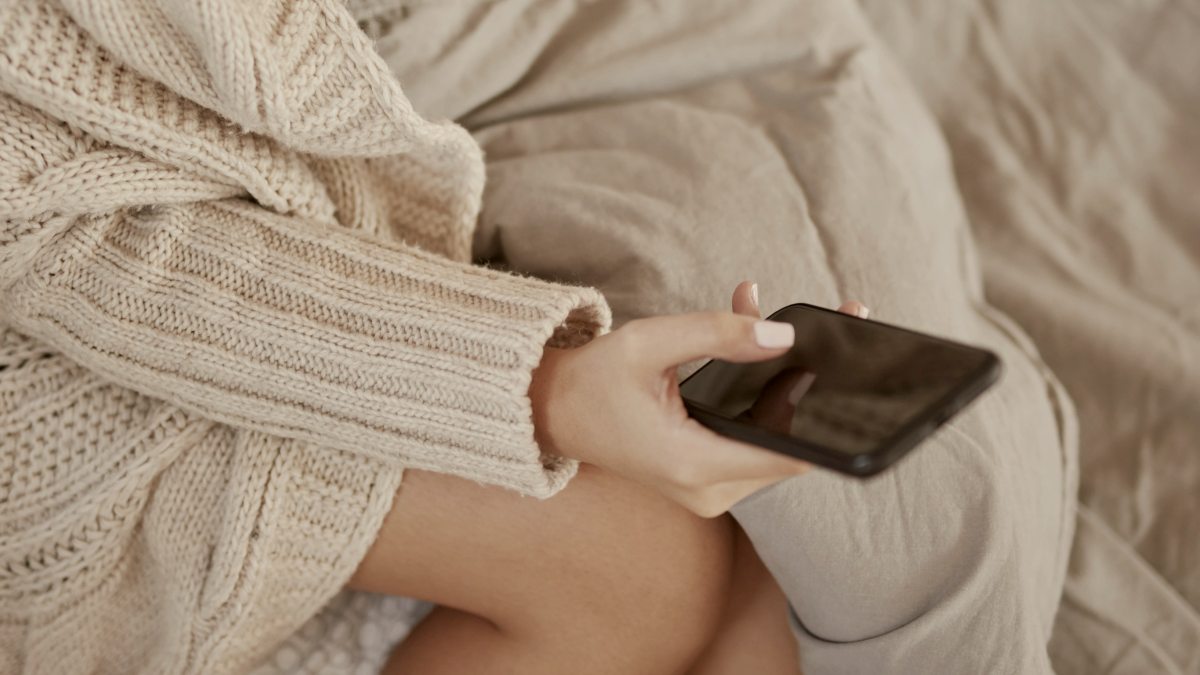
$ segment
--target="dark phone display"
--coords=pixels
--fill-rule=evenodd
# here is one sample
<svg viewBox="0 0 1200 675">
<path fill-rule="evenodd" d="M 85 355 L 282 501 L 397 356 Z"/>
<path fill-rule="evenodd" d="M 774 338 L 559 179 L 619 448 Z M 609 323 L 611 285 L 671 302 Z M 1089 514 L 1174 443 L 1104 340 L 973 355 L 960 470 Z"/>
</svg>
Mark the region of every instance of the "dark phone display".
<svg viewBox="0 0 1200 675">
<path fill-rule="evenodd" d="M 988 353 L 958 344 L 814 308 L 787 307 L 770 318 L 790 323 L 796 328 L 795 346 L 785 355 L 769 361 L 745 364 L 712 361 L 681 384 L 681 394 L 688 400 L 723 415 L 841 453 L 855 455 L 872 452 L 986 366 Z"/>
</svg>

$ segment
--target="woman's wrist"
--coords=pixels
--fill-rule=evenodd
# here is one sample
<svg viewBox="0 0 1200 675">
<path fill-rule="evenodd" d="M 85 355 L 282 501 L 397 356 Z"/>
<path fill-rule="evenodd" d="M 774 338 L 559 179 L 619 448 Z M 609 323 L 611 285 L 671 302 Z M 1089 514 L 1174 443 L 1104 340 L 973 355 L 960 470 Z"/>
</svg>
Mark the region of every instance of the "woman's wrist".
<svg viewBox="0 0 1200 675">
<path fill-rule="evenodd" d="M 555 405 L 558 397 L 555 386 L 562 376 L 562 360 L 568 350 L 546 347 L 539 365 L 533 371 L 529 390 L 536 443 L 544 453 L 562 456 L 569 456 L 561 449 L 556 429 L 558 413 Z"/>
</svg>

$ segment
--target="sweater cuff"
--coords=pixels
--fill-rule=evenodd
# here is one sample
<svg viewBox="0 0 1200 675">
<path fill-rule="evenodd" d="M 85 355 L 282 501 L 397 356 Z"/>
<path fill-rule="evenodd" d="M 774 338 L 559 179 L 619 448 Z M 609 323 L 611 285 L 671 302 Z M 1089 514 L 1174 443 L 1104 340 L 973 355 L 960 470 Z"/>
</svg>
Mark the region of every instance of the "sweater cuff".
<svg viewBox="0 0 1200 675">
<path fill-rule="evenodd" d="M 228 200 L 157 208 L 81 220 L 41 251 L 34 265 L 6 294 L 7 323 L 49 342 L 85 366 L 115 382 L 197 412 L 219 422 L 360 453 L 407 467 L 451 474 L 544 498 L 557 492 L 576 471 L 576 462 L 542 454 L 535 443 L 528 388 L 545 346 L 575 347 L 608 330 L 611 313 L 596 289 L 557 284 L 445 259 L 404 244 L 392 244 L 274 214 L 247 202 Z"/>
</svg>

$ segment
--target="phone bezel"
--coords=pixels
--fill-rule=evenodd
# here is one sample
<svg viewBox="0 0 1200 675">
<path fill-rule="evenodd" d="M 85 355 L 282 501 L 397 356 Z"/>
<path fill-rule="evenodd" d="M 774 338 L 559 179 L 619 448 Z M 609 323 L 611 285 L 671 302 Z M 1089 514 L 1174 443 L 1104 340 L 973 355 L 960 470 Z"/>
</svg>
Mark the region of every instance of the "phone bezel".
<svg viewBox="0 0 1200 675">
<path fill-rule="evenodd" d="M 856 477 L 867 477 L 877 474 L 892 465 L 996 382 L 1001 375 L 1002 364 L 999 358 L 989 350 L 882 322 L 870 321 L 873 329 L 900 331 L 956 348 L 975 352 L 982 357 L 980 367 L 871 451 L 854 456 L 731 418 L 707 406 L 691 401 L 682 395 L 684 384 L 713 363 L 708 361 L 680 383 L 681 397 L 690 416 L 717 433 L 778 452 Z M 864 321 L 853 316 L 805 303 L 793 303 L 775 311 L 767 319 L 774 319 L 784 312 L 797 309 L 834 314 L 846 321 Z"/>
</svg>

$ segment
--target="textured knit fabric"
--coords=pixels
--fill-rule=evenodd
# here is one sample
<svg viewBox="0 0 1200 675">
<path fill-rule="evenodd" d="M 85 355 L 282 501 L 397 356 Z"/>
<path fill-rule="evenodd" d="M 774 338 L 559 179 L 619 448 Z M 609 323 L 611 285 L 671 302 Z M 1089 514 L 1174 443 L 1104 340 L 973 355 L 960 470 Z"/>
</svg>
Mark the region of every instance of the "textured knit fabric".
<svg viewBox="0 0 1200 675">
<path fill-rule="evenodd" d="M 406 466 L 444 472 L 546 498 L 560 489 L 576 470 L 573 462 L 542 455 L 533 439 L 527 384 L 545 345 L 575 346 L 608 329 L 609 312 L 598 291 L 471 266 L 470 247 L 483 184 L 482 153 L 464 129 L 418 117 L 349 11 L 331 0 L 61 0 L 12 0 L 0 8 L 0 354 L 0 672 L 235 672 L 246 669 L 288 636 L 340 589 L 373 539 Z"/>
</svg>

